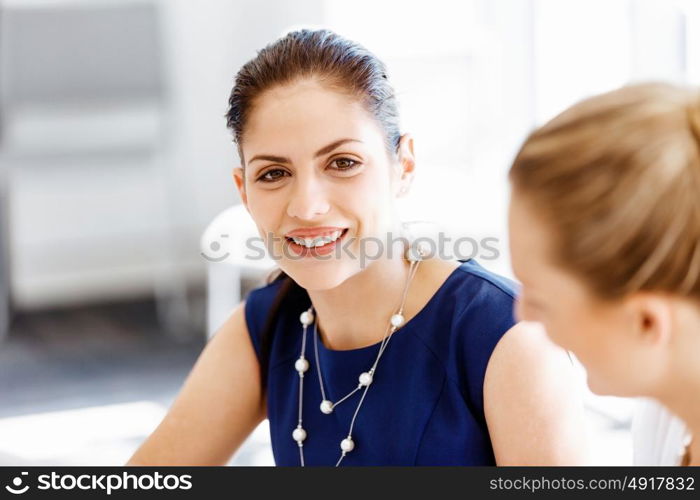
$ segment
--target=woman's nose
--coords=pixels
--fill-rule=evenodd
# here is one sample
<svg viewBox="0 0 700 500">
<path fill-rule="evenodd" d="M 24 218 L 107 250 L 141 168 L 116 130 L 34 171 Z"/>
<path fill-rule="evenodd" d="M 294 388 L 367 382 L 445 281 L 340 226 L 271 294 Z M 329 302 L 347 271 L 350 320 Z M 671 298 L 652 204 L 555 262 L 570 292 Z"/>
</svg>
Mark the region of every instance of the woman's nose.
<svg viewBox="0 0 700 500">
<path fill-rule="evenodd" d="M 306 176 L 297 176 L 291 191 L 291 196 L 287 208 L 287 215 L 300 219 L 313 220 L 316 216 L 326 214 L 329 209 L 329 204 L 327 199 L 327 195 L 321 182 L 312 175 Z"/>
</svg>

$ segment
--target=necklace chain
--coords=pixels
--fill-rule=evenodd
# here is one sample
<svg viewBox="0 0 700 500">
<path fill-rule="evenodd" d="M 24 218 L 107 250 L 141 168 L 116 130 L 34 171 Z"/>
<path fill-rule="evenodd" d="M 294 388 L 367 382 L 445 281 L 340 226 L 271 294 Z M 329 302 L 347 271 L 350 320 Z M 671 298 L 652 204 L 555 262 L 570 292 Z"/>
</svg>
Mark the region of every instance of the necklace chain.
<svg viewBox="0 0 700 500">
<path fill-rule="evenodd" d="M 300 465 L 305 467 L 303 444 L 308 435 L 303 426 L 303 402 L 304 374 L 309 368 L 309 363 L 305 356 L 306 351 L 307 329 L 311 323 L 314 327 L 313 336 L 315 360 L 322 399 L 320 406 L 320 411 L 325 414 L 331 414 L 338 405 L 346 401 L 358 391 L 363 391 L 352 418 L 347 435 L 340 443 L 341 453 L 335 467 L 339 466 L 347 454 L 353 450 L 356 446 L 352 436 L 356 420 L 370 386 L 374 380 L 379 362 L 393 334 L 404 322 L 403 310 L 409 286 L 425 253 L 425 249 L 420 246 L 416 249 L 411 246 L 408 250 L 406 257 L 410 263 L 408 274 L 403 290 L 400 305 L 397 312 L 392 315 L 378 350 L 376 358 L 368 371 L 360 373 L 358 385 L 344 396 L 334 403 L 327 399 L 318 350 L 318 338 L 317 323 L 314 313 L 313 305 L 299 316 L 303 327 L 301 353 L 294 366 L 299 376 L 298 409 L 298 423 L 291 436 L 297 443 L 300 456 Z"/>
</svg>

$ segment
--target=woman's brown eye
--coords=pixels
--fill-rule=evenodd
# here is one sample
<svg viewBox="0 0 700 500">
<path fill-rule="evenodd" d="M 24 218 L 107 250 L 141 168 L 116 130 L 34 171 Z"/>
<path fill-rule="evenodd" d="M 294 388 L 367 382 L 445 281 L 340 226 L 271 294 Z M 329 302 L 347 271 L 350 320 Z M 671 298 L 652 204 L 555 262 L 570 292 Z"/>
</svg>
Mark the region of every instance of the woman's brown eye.
<svg viewBox="0 0 700 500">
<path fill-rule="evenodd" d="M 265 182 L 270 182 L 275 181 L 284 176 L 285 172 L 281 170 L 277 169 L 275 169 L 267 172 L 260 177 L 260 181 L 261 180 Z"/>
<path fill-rule="evenodd" d="M 353 160 L 345 158 L 340 158 L 333 161 L 333 162 L 337 167 L 338 169 L 343 170 L 348 170 L 356 166 L 357 162 Z"/>
</svg>

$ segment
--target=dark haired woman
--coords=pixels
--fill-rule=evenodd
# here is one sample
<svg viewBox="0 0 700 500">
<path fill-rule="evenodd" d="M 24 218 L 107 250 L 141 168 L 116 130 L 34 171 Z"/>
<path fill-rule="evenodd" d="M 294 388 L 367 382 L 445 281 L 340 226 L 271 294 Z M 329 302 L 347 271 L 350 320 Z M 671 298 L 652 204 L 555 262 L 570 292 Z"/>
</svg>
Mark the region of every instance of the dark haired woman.
<svg viewBox="0 0 700 500">
<path fill-rule="evenodd" d="M 404 234 L 393 202 L 409 189 L 415 167 L 412 137 L 400 133 L 396 101 L 383 64 L 362 47 L 331 32 L 303 30 L 291 33 L 265 48 L 239 71 L 230 99 L 228 122 L 238 146 L 242 166 L 233 172 L 242 199 L 282 271 L 268 285 L 253 291 L 207 345 L 166 418 L 130 460 L 130 464 L 224 464 L 258 423 L 269 417 L 274 457 L 278 465 L 407 465 L 580 464 L 586 459 L 582 412 L 573 371 L 565 352 L 553 346 L 544 333 L 530 325 L 515 324 L 512 313 L 514 284 L 481 268 L 476 262 L 442 261 L 407 241 L 398 253 L 380 245 L 391 234 Z M 361 255 L 374 256 L 364 266 Z"/>
</svg>

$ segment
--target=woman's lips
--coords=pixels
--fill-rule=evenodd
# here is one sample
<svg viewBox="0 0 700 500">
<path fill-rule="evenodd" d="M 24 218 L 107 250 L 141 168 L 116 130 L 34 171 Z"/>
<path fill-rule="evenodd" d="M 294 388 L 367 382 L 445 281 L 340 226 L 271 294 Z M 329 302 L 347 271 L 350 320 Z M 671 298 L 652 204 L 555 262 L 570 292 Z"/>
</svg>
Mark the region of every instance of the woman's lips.
<svg viewBox="0 0 700 500">
<path fill-rule="evenodd" d="M 285 237 L 290 238 L 294 237 L 301 238 L 314 238 L 323 236 L 327 236 L 338 231 L 342 231 L 348 228 L 345 227 L 327 226 L 320 226 L 318 227 L 299 228 L 285 234 Z"/>
<path fill-rule="evenodd" d="M 332 242 L 319 247 L 311 247 L 311 248 L 295 243 L 291 238 L 286 238 L 289 247 L 296 256 L 303 257 L 315 257 L 329 255 L 345 237 L 349 231 L 347 227 L 336 240 Z"/>
</svg>

